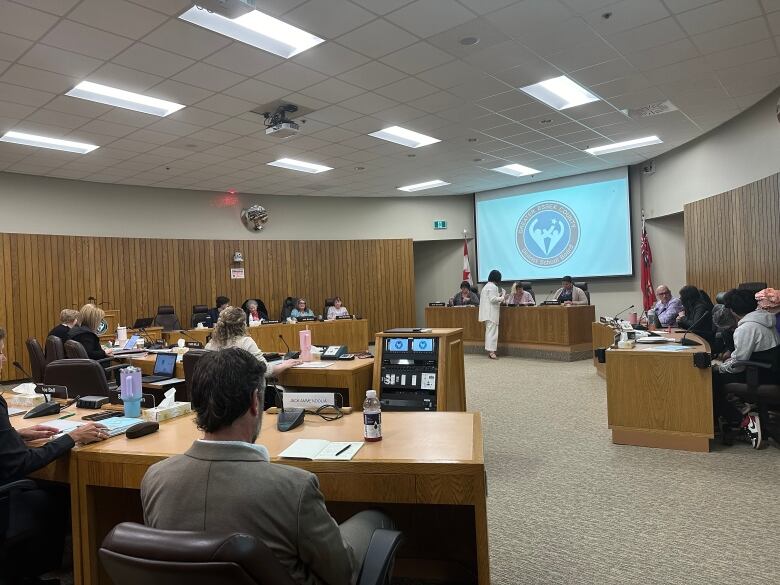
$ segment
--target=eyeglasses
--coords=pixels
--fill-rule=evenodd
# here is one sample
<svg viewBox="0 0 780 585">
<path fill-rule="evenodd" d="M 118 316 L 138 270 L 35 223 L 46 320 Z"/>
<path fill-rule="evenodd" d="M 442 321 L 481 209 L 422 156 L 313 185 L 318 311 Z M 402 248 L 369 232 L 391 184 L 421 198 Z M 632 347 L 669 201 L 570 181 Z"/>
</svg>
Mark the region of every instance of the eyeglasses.
<svg viewBox="0 0 780 585">
<path fill-rule="evenodd" d="M 661 292 L 657 293 L 659 297 L 660 296 L 671 296 L 671 292 L 669 291 L 664 291 L 666 292 Z"/>
</svg>

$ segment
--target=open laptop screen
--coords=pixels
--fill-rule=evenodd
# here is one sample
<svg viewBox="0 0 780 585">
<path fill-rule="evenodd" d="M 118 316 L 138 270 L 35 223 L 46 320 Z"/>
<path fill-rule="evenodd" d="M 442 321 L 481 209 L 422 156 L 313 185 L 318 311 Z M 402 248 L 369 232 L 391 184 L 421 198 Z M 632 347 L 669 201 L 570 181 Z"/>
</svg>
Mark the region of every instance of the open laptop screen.
<svg viewBox="0 0 780 585">
<path fill-rule="evenodd" d="M 164 375 L 173 377 L 177 355 L 172 353 L 159 353 L 156 358 L 154 371 L 154 375 Z"/>
</svg>

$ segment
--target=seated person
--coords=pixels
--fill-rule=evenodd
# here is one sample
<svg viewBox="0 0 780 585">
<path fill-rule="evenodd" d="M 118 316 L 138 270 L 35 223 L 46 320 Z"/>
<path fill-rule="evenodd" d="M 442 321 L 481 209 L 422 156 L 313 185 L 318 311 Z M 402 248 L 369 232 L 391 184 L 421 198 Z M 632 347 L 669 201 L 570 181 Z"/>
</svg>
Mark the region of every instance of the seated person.
<svg viewBox="0 0 780 585">
<path fill-rule="evenodd" d="M 775 327 L 776 318 L 774 314 L 762 309 L 757 309 L 757 303 L 753 293 L 749 290 L 733 289 L 725 294 L 723 305 L 733 313 L 738 323 L 733 335 L 734 349 L 723 363 L 713 362 L 713 386 L 718 392 L 716 399 L 720 416 L 724 416 L 732 425 L 741 421 L 742 428 L 746 429 L 756 448 L 760 445 L 760 427 L 759 418 L 753 414 L 749 414 L 750 406 L 731 400 L 720 391 L 724 384 L 732 382 L 744 382 L 746 377 L 743 367 L 734 364 L 738 361 L 758 361 L 772 364 L 775 370 L 780 366 L 780 336 Z M 771 382 L 776 375 L 776 371 L 761 369 L 759 373 L 759 382 L 764 383 Z"/>
<path fill-rule="evenodd" d="M 252 338 L 247 335 L 247 316 L 241 308 L 229 306 L 222 310 L 211 337 L 204 349 L 215 351 L 231 347 L 238 347 L 248 352 L 263 364 L 267 377 L 277 377 L 289 368 L 300 364 L 301 360 L 289 360 L 277 361 L 270 364 L 265 360 L 263 353 Z"/>
<path fill-rule="evenodd" d="M 55 336 L 59 338 L 64 342 L 70 339 L 70 330 L 78 325 L 78 320 L 79 312 L 74 309 L 63 309 L 60 313 L 60 324 L 54 327 L 48 334 L 48 336 Z"/>
<path fill-rule="evenodd" d="M 67 506 L 69 501 L 67 493 L 51 485 L 52 489 L 38 489 L 16 493 L 11 497 L 7 531 L 2 537 L 32 533 L 34 545 L 29 541 L 21 542 L 7 551 L 7 556 L 14 561 L 0 569 L 3 578 L 10 577 L 12 584 L 25 578 L 31 579 L 60 567 L 67 529 Z M 42 439 L 49 439 L 60 431 L 43 423 L 16 431 L 13 427 L 8 416 L 8 404 L 0 394 L 0 485 L 20 480 L 70 451 L 76 443 L 87 443 L 108 438 L 107 428 L 99 423 L 87 423 L 72 431 L 35 448 L 29 446 L 30 442 Z M 5 342 L 5 331 L 0 327 L 0 375 L 3 370 L 6 359 L 4 352 Z"/>
<path fill-rule="evenodd" d="M 673 297 L 668 285 L 659 285 L 656 289 L 656 295 L 658 300 L 653 308 L 658 319 L 663 327 L 668 327 L 673 326 L 676 322 L 678 314 L 682 311 L 682 305 L 679 298 Z"/>
<path fill-rule="evenodd" d="M 290 317 L 297 319 L 301 317 L 313 317 L 314 315 L 313 311 L 307 307 L 306 299 L 300 298 L 296 302 L 296 306 L 291 312 Z"/>
<path fill-rule="evenodd" d="M 453 296 L 451 300 L 451 306 L 479 306 L 480 300 L 479 295 L 472 291 L 470 283 L 467 281 L 463 281 L 460 286 L 460 291 Z"/>
<path fill-rule="evenodd" d="M 343 306 L 342 299 L 337 296 L 333 298 L 333 305 L 329 307 L 327 312 L 326 319 L 329 320 L 333 320 L 340 316 L 348 316 L 349 314 L 347 308 Z"/>
<path fill-rule="evenodd" d="M 588 300 L 587 296 L 583 290 L 573 285 L 573 281 L 571 276 L 564 276 L 562 279 L 562 287 L 557 290 L 552 296 L 565 306 L 576 305 L 588 305 Z"/>
<path fill-rule="evenodd" d="M 97 360 L 104 359 L 112 353 L 112 349 L 104 350 L 97 335 L 97 330 L 101 321 L 105 316 L 105 312 L 100 308 L 90 303 L 88 303 L 81 308 L 79 312 L 79 325 L 71 329 L 69 338 L 82 344 L 86 351 L 90 359 Z"/>
<path fill-rule="evenodd" d="M 296 467 L 271 463 L 267 448 L 255 443 L 260 433 L 263 414 L 264 366 L 245 351 L 236 347 L 203 356 L 196 366 L 190 388 L 192 405 L 198 426 L 205 434 L 183 454 L 173 456 L 150 467 L 142 481 L 141 494 L 145 524 L 159 529 L 249 534 L 263 541 L 289 573 L 294 582 L 304 585 L 343 585 L 355 583 L 374 529 L 391 527 L 391 519 L 376 510 L 360 512 L 339 526 L 329 514 L 315 474 Z"/>
<path fill-rule="evenodd" d="M 534 306 L 535 302 L 530 292 L 524 290 L 522 286 L 518 282 L 514 282 L 510 290 L 510 294 L 505 304 L 512 306 L 527 305 Z"/>
<path fill-rule="evenodd" d="M 688 329 L 710 342 L 714 341 L 714 336 L 712 320 L 712 312 L 713 306 L 708 296 L 702 294 L 700 290 L 696 287 L 691 285 L 686 285 L 680 289 L 679 295 L 683 311 L 678 315 L 677 324 L 682 329 Z"/>
<path fill-rule="evenodd" d="M 258 304 L 256 300 L 250 300 L 246 302 L 247 310 L 247 324 L 250 326 L 255 326 L 260 324 L 264 320 L 264 316 L 260 313 L 258 308 Z"/>
<path fill-rule="evenodd" d="M 216 307 L 209 310 L 209 316 L 211 317 L 211 321 L 214 325 L 218 321 L 219 315 L 228 305 L 229 307 L 230 299 L 225 296 L 217 296 L 216 299 Z"/>
</svg>

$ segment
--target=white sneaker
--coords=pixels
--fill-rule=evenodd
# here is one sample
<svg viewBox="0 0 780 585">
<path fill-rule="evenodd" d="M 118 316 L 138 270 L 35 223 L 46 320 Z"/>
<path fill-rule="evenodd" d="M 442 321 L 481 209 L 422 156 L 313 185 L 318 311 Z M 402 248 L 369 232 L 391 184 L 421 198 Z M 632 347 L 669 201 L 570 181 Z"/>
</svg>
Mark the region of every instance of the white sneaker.
<svg viewBox="0 0 780 585">
<path fill-rule="evenodd" d="M 760 421 L 758 415 L 755 413 L 751 413 L 745 417 L 747 423 L 744 427 L 746 433 L 749 438 L 754 449 L 759 449 L 762 442 L 762 438 Z"/>
</svg>

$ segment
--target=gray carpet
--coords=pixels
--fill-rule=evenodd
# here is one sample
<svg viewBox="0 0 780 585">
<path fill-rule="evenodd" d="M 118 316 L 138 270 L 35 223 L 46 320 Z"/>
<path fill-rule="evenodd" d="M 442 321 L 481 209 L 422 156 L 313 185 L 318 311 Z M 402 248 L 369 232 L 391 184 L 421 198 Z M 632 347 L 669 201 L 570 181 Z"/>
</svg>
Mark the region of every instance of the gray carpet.
<svg viewBox="0 0 780 585">
<path fill-rule="evenodd" d="M 758 452 L 745 443 L 703 454 L 612 445 L 606 423 L 605 382 L 597 376 L 590 361 L 563 363 L 505 357 L 495 362 L 483 356 L 466 356 L 468 409 L 482 412 L 489 491 L 488 508 L 492 584 L 500 585 L 535 584 L 725 584 L 729 583 L 780 584 L 780 451 L 774 444 Z"/>
</svg>

